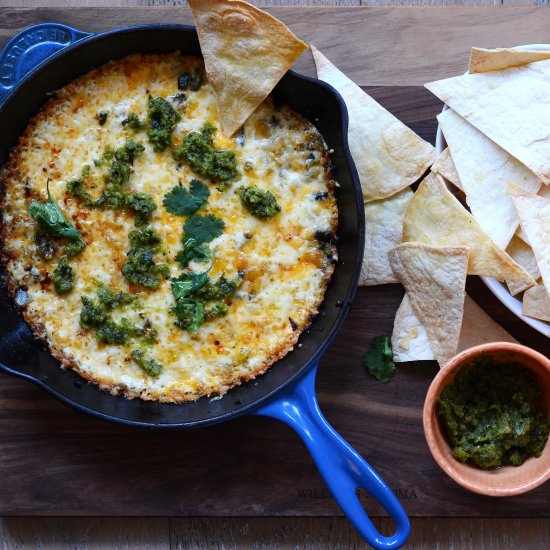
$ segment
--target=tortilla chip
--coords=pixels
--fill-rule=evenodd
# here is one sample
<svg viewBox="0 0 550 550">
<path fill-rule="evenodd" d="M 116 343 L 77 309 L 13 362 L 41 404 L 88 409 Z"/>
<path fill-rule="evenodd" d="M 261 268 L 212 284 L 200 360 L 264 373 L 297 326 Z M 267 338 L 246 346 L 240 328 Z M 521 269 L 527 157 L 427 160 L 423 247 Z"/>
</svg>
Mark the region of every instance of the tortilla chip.
<svg viewBox="0 0 550 550">
<path fill-rule="evenodd" d="M 331 85 L 341 94 L 347 106 L 349 114 L 349 123 L 348 136 L 349 146 L 359 174 L 365 202 L 389 197 L 417 181 L 434 161 L 435 151 L 434 147 L 419 136 L 386 110 L 339 70 L 324 56 L 316 48 L 311 46 L 319 78 Z"/>
<path fill-rule="evenodd" d="M 470 250 L 468 269 L 469 274 L 494 277 L 500 280 L 517 280 L 535 284 L 529 274 L 494 243 L 472 216 L 448 190 L 440 176 L 430 173 L 422 182 L 408 206 L 403 225 L 403 242 L 418 242 L 426 245 L 439 246 L 468 246 Z"/>
<path fill-rule="evenodd" d="M 516 67 L 543 60 L 550 59 L 550 51 L 524 50 L 520 50 L 504 48 L 490 49 L 486 49 L 473 47 L 471 50 L 468 69 L 469 73 L 477 73 L 502 70 L 507 68 Z"/>
<path fill-rule="evenodd" d="M 389 256 L 392 269 L 405 287 L 414 312 L 425 329 L 436 360 L 442 366 L 456 354 L 462 321 L 469 248 L 464 246 L 454 247 L 438 247 L 428 246 L 417 243 L 404 243 L 391 250 Z"/>
<path fill-rule="evenodd" d="M 536 259 L 531 247 L 522 240 L 516 235 L 512 239 L 506 250 L 510 257 L 525 269 L 536 282 L 540 277 L 540 271 L 537 264 Z M 507 281 L 507 285 L 512 295 L 514 296 L 522 292 L 533 285 L 522 282 L 512 281 Z"/>
<path fill-rule="evenodd" d="M 550 134 L 548 130 L 548 123 L 550 107 L 550 60 L 501 71 L 465 75 L 425 84 L 428 89 L 479 130 L 531 170 L 546 184 L 550 184 Z M 537 65 L 537 69 L 527 69 Z"/>
<path fill-rule="evenodd" d="M 196 26 L 208 80 L 215 93 L 223 132 L 226 136 L 230 136 L 240 128 L 254 110 L 268 95 L 286 72 L 308 46 L 300 40 L 281 22 L 265 12 L 241 0 L 188 0 Z"/>
<path fill-rule="evenodd" d="M 505 249 L 519 225 L 519 219 L 507 186 L 511 182 L 533 193 L 537 192 L 541 185 L 540 181 L 531 171 L 452 110 L 448 109 L 437 117 L 450 150 L 466 196 L 466 201 L 472 213 L 483 229 L 500 248 Z"/>
<path fill-rule="evenodd" d="M 405 294 L 396 314 L 391 340 L 394 362 L 403 362 L 412 361 L 431 360 L 435 359 L 425 328 L 418 319 L 412 308 L 407 294 Z"/>
<path fill-rule="evenodd" d="M 448 147 L 447 147 L 436 160 L 431 169 L 434 172 L 439 174 L 455 186 L 462 191 L 464 191 L 461 181 L 454 162 Z"/>
<path fill-rule="evenodd" d="M 549 293 L 542 283 L 529 289 L 524 293 L 523 300 L 522 313 L 527 316 L 550 322 L 550 297 Z"/>
<path fill-rule="evenodd" d="M 546 199 L 550 200 L 550 186 L 545 185 L 540 188 L 537 194 L 539 196 L 546 198 Z M 527 244 L 529 244 L 529 241 L 527 236 L 520 224 L 516 232 L 516 235 Z"/>
<path fill-rule="evenodd" d="M 466 295 L 464 307 L 464 312 L 463 323 L 459 339 L 458 352 L 461 352 L 471 347 L 481 344 L 492 342 L 507 342 L 518 343 L 518 341 L 490 317 L 473 299 Z"/>
<path fill-rule="evenodd" d="M 364 205 L 365 213 L 365 245 L 362 269 L 359 284 L 369 286 L 390 283 L 397 283 L 398 281 L 391 268 L 388 256 L 389 250 L 401 243 L 403 221 L 408 204 L 414 194 L 409 186 L 391 197 L 382 200 L 369 202 Z"/>
<path fill-rule="evenodd" d="M 510 189 L 513 200 L 518 212 L 522 227 L 527 235 L 530 244 L 533 250 L 542 279 L 547 290 L 550 289 L 550 201 L 544 197 L 535 195 L 524 190 L 514 185 L 510 185 Z"/>
<path fill-rule="evenodd" d="M 406 293 L 396 315 L 392 337 L 392 346 L 394 354 L 394 362 L 399 362 L 425 360 L 433 360 L 434 356 L 432 351 L 424 328 L 414 313 Z M 470 296 L 466 294 L 464 305 L 464 313 L 457 351 L 458 353 L 476 345 L 492 342 L 510 342 L 517 343 L 517 340 L 493 320 Z"/>
<path fill-rule="evenodd" d="M 521 225 L 520 225 L 517 230 L 515 235 L 519 238 L 526 244 L 530 246 L 529 243 L 527 236 Z"/>
</svg>

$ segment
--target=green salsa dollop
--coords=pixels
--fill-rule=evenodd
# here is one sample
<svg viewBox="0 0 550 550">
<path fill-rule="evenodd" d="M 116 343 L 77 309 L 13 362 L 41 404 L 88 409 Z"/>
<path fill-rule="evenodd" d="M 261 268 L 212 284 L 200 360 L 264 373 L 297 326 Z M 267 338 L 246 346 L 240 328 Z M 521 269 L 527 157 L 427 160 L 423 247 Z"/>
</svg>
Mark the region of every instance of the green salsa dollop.
<svg viewBox="0 0 550 550">
<path fill-rule="evenodd" d="M 444 430 L 453 449 L 453 455 L 462 462 L 470 461 L 482 469 L 493 469 L 508 465 L 520 466 L 529 456 L 541 457 L 550 429 L 550 421 L 544 413 L 541 393 L 534 374 L 516 362 L 497 363 L 492 358 L 484 357 L 461 369 L 453 382 L 444 388 L 438 398 L 437 411 Z"/>
</svg>

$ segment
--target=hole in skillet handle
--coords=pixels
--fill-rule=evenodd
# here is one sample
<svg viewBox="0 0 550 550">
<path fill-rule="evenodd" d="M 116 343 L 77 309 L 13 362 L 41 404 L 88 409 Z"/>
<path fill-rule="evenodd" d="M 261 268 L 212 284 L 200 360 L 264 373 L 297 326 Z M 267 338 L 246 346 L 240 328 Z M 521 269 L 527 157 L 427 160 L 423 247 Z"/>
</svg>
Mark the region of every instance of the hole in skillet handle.
<svg viewBox="0 0 550 550">
<path fill-rule="evenodd" d="M 375 549 L 398 549 L 408 540 L 410 532 L 410 524 L 405 512 L 397 498 L 386 484 L 374 470 L 330 425 L 321 412 L 316 397 L 315 388 L 316 364 L 301 377 L 265 404 L 254 410 L 252 414 L 274 418 L 287 424 L 302 438 L 334 498 L 346 516 L 363 538 Z M 373 524 L 363 507 L 358 494 L 359 489 L 367 491 L 388 513 L 396 524 L 396 531 L 390 536 L 383 536 Z"/>
<path fill-rule="evenodd" d="M 6 45 L 0 55 L 0 103 L 2 103 L 20 80 L 30 71 L 56 52 L 91 34 L 92 33 L 83 32 L 63 24 L 55 23 L 41 23 L 24 29 L 15 35 Z"/>
</svg>

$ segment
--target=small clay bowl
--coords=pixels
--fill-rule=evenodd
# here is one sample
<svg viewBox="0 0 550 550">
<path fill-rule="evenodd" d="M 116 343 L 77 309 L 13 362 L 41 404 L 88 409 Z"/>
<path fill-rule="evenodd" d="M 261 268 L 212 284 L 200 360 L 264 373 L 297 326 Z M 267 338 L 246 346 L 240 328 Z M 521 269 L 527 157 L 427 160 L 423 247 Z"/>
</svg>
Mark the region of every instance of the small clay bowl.
<svg viewBox="0 0 550 550">
<path fill-rule="evenodd" d="M 543 398 L 543 405 L 546 415 L 550 417 L 550 360 L 532 349 L 518 344 L 499 342 L 472 347 L 457 355 L 441 369 L 430 385 L 426 398 L 423 411 L 423 422 L 425 436 L 432 455 L 443 471 L 457 483 L 463 487 L 477 493 L 492 496 L 508 496 L 520 494 L 531 490 L 540 485 L 550 478 L 550 438 L 540 458 L 529 457 L 520 467 L 508 466 L 493 470 L 483 470 L 467 463 L 463 463 L 454 458 L 450 447 L 442 430 L 437 412 L 437 398 L 444 387 L 452 382 L 460 369 L 481 356 L 489 356 L 498 362 L 515 361 L 533 372 L 538 380 Z"/>
</svg>

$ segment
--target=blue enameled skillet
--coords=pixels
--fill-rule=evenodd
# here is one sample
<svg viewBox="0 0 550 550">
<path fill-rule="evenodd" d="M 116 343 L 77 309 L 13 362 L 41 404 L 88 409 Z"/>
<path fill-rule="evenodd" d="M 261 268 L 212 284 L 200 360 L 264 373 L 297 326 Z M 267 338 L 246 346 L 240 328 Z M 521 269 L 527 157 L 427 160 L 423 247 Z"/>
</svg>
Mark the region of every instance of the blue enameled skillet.
<svg viewBox="0 0 550 550">
<path fill-rule="evenodd" d="M 409 522 L 398 500 L 377 474 L 329 425 L 319 409 L 315 393 L 315 375 L 319 360 L 341 325 L 351 305 L 361 268 L 364 239 L 364 211 L 358 176 L 347 146 L 347 110 L 340 96 L 328 84 L 288 71 L 274 91 L 274 95 L 314 123 L 332 150 L 332 159 L 339 184 L 336 194 L 339 209 L 338 252 L 339 259 L 320 311 L 293 351 L 256 380 L 233 389 L 220 400 L 202 398 L 192 403 L 174 405 L 115 397 L 84 381 L 72 371 L 64 371 L 32 334 L 2 288 L 0 299 L 0 369 L 36 383 L 67 404 L 103 419 L 129 425 L 153 428 L 189 428 L 217 423 L 248 413 L 274 417 L 290 425 L 304 440 L 328 486 L 344 512 L 365 539 L 375 548 L 399 548 L 409 535 Z M 78 77 L 110 60 L 136 53 L 160 53 L 178 51 L 201 56 L 195 28 L 176 25 L 150 25 L 117 29 L 99 34 L 84 33 L 63 25 L 46 23 L 24 29 L 9 42 L 0 56 L 0 165 L 6 161 L 9 150 L 51 93 Z M 367 489 L 396 521 L 397 529 L 394 535 L 386 537 L 378 533 L 361 506 L 355 490 L 360 487 Z"/>
</svg>

